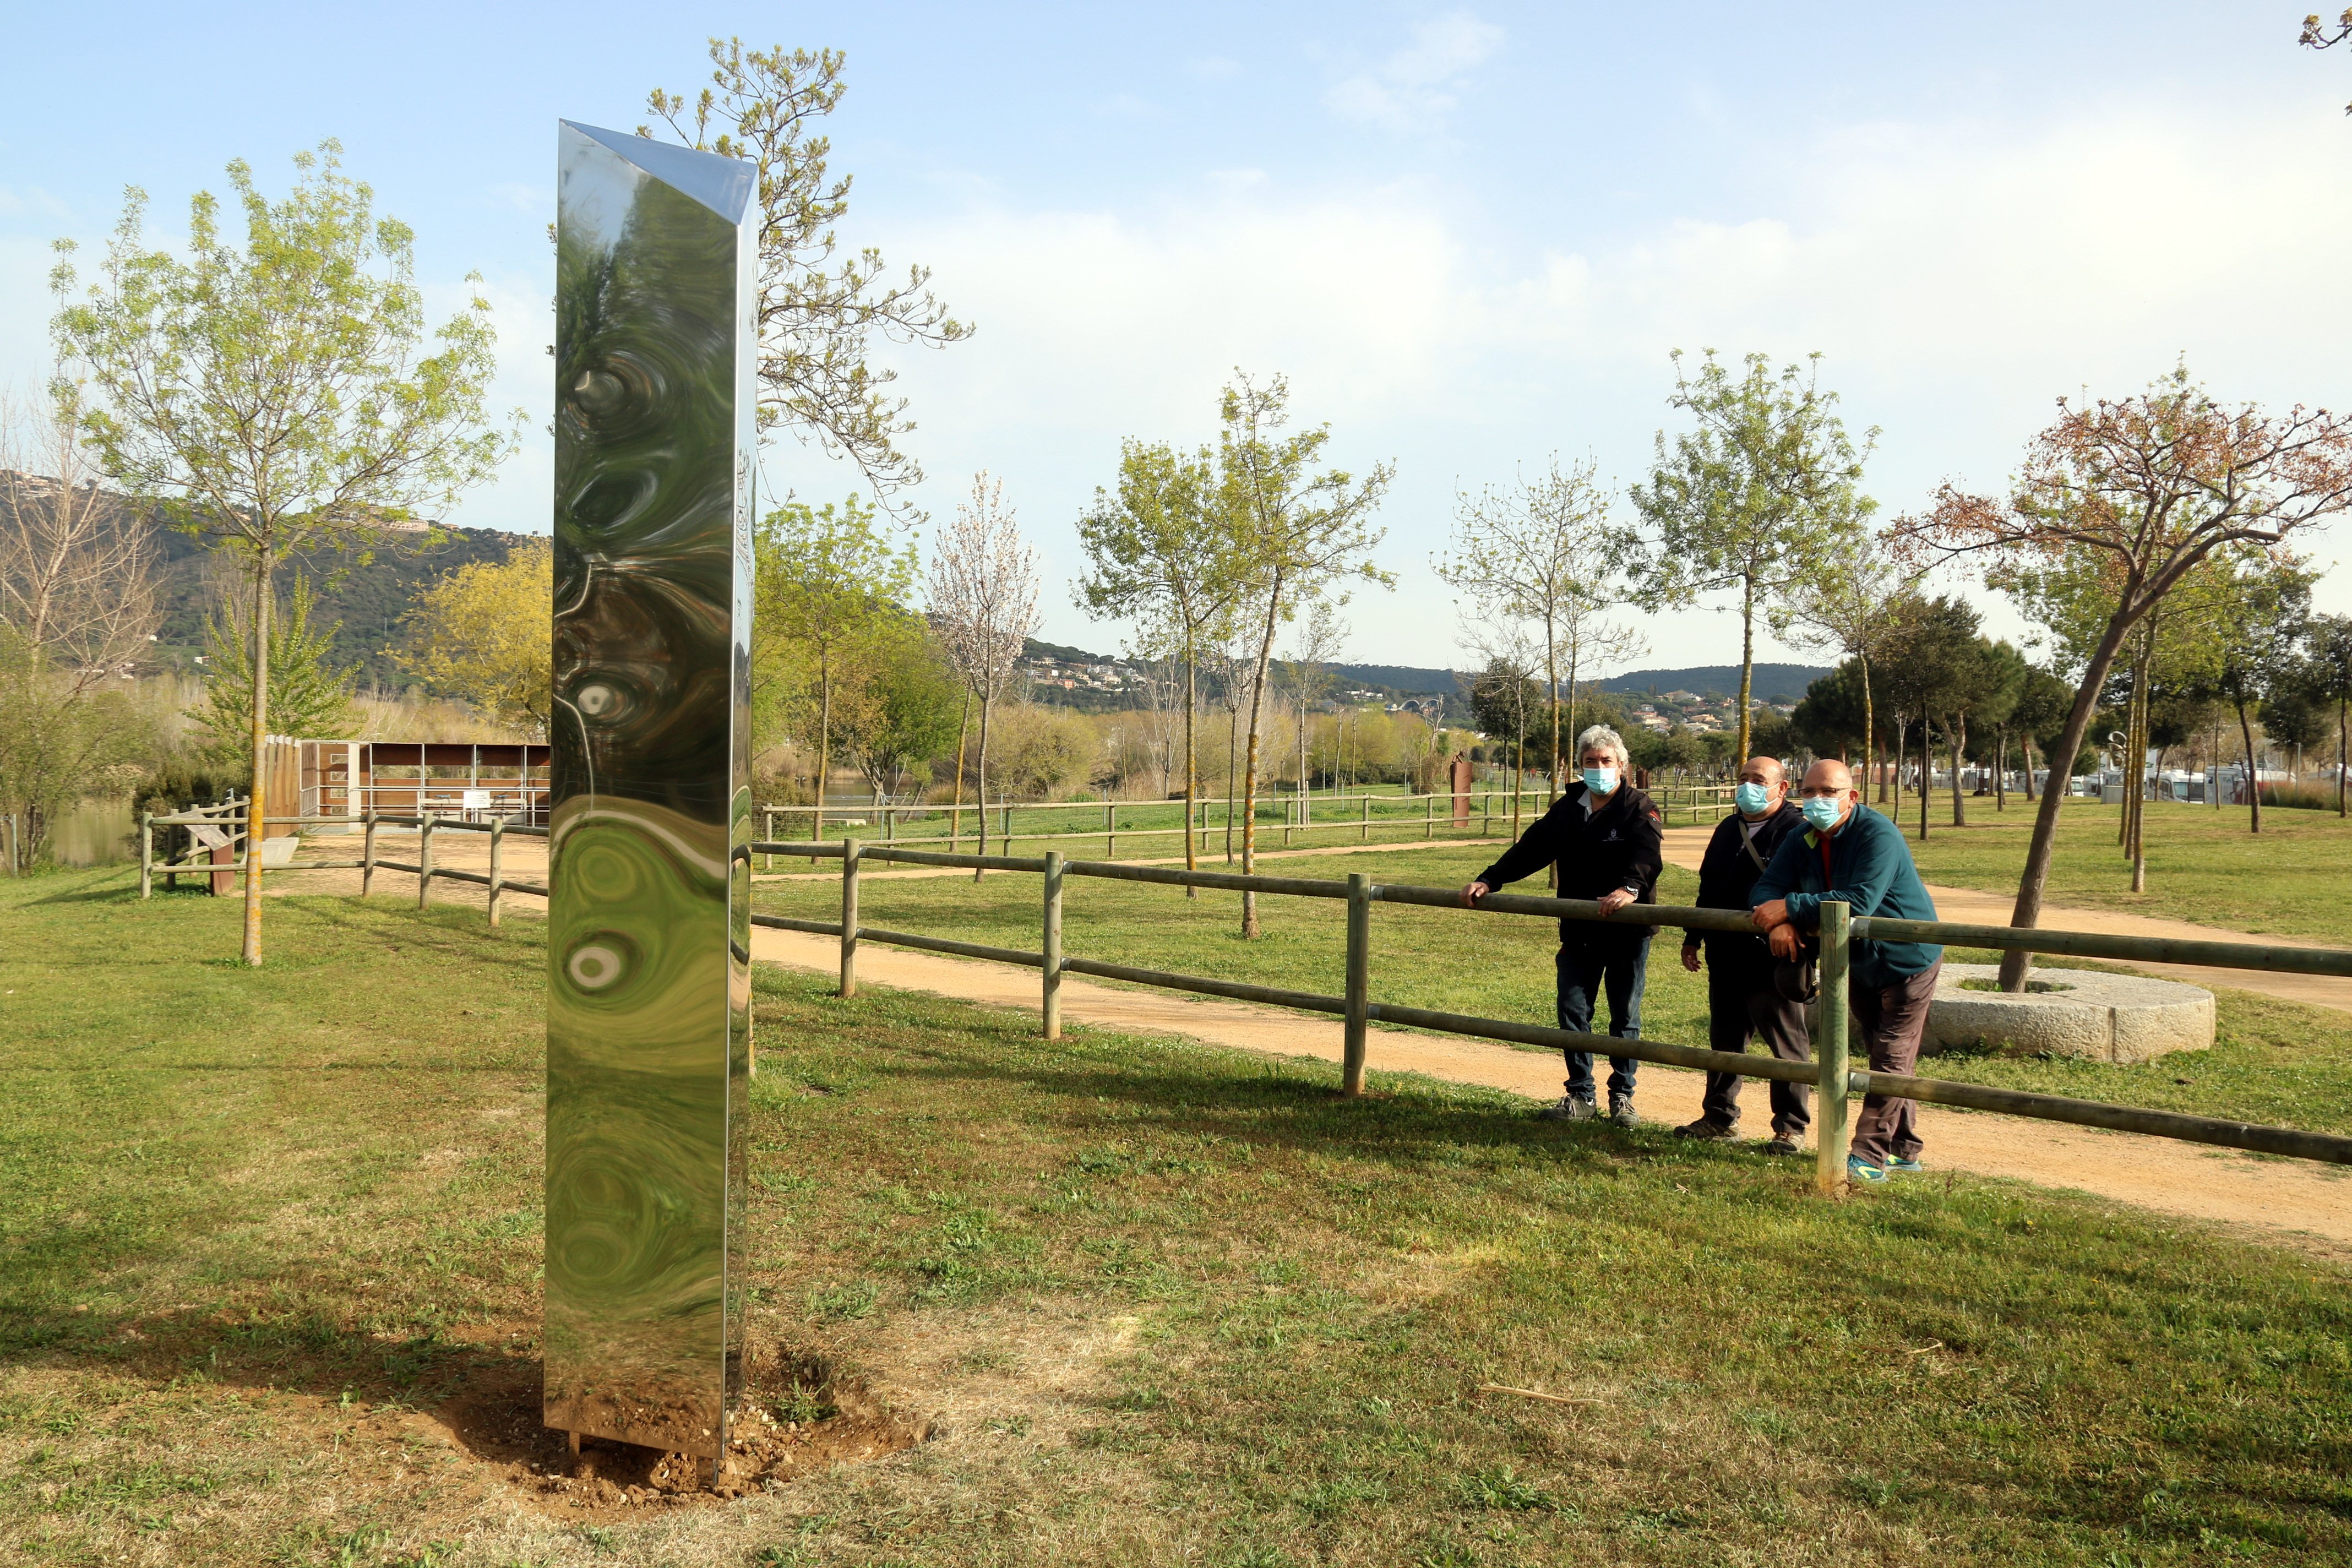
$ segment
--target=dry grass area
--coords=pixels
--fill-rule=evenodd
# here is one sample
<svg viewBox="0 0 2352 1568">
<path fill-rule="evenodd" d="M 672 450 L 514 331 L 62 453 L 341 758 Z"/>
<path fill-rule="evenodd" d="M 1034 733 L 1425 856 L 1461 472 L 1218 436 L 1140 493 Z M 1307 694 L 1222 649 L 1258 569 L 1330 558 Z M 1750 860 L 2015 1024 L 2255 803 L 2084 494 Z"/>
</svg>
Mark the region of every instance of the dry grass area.
<svg viewBox="0 0 2352 1568">
<path fill-rule="evenodd" d="M 1369 1101 L 1335 1101 L 1328 1069 L 1104 1034 L 1042 1044 L 1020 1019 L 908 993 L 840 1001 L 796 976 L 761 974 L 751 1215 L 762 1450 L 722 1494 L 678 1489 L 656 1456 L 592 1447 L 579 1474 L 535 1427 L 541 925 L 376 898 L 274 900 L 268 968 L 237 966 L 230 900 L 126 901 L 120 875 L 47 878 L 0 892 L 0 1553 L 12 1561 L 330 1564 L 1270 1564 L 2334 1563 L 2352 1550 L 2352 1318 L 2340 1268 L 2010 1184 L 1941 1177 L 1829 1205 L 1806 1195 L 1806 1172 L 1643 1131 L 1533 1123 L 1498 1094 L 1391 1079 Z M 1488 1383 L 1576 1397 L 1572 1405 L 1480 1392 Z"/>
</svg>

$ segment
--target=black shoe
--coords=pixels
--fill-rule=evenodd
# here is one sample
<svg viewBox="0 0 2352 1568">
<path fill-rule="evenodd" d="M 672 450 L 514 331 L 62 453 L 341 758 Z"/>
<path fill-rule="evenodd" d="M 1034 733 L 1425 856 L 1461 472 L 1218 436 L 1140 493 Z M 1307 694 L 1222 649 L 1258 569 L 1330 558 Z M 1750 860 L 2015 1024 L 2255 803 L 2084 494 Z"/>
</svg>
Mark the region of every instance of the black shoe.
<svg viewBox="0 0 2352 1568">
<path fill-rule="evenodd" d="M 1733 1126 L 1715 1121 L 1703 1117 L 1692 1122 L 1674 1129 L 1676 1136 L 1688 1139 L 1712 1141 L 1729 1140 L 1737 1136 Z"/>
<path fill-rule="evenodd" d="M 1762 1145 L 1762 1151 L 1769 1155 L 1787 1156 L 1800 1155 L 1804 1152 L 1801 1142 L 1796 1138 L 1787 1134 L 1777 1134 Z"/>
<path fill-rule="evenodd" d="M 1599 1114 L 1593 1098 L 1565 1095 L 1559 1101 L 1542 1108 L 1534 1113 L 1538 1120 L 1578 1121 L 1593 1119 Z"/>
</svg>

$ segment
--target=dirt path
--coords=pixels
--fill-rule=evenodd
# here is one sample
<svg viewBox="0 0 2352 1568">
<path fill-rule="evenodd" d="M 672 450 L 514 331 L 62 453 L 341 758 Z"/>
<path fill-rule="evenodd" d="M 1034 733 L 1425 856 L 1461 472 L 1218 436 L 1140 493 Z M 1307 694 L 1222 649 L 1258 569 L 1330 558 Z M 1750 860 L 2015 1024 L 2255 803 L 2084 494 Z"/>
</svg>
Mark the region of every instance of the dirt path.
<svg viewBox="0 0 2352 1568">
<path fill-rule="evenodd" d="M 2084 1192 L 2158 1211 L 2248 1227 L 2264 1237 L 2337 1255 L 2352 1250 L 2352 1173 L 2298 1163 L 2258 1161 L 2237 1153 L 2160 1140 L 1922 1107 L 1921 1130 L 1930 1164 Z M 1271 1056 L 1340 1058 L 1340 1023 L 1255 1005 L 1107 985 L 1067 975 L 1061 990 L 1066 1020 L 1119 1030 L 1172 1034 Z M 1558 1098 L 1562 1067 L 1548 1055 L 1476 1042 L 1374 1028 L 1367 1036 L 1370 1068 L 1503 1089 L 1538 1100 Z M 859 950 L 859 983 L 929 992 L 990 1005 L 1037 1011 L 1039 979 L 1034 970 L 867 946 Z M 1678 1124 L 1697 1117 L 1703 1081 L 1699 1074 L 1646 1064 L 1642 1068 L 1641 1110 L 1650 1121 Z M 764 929 L 754 931 L 754 959 L 828 974 L 838 970 L 838 944 L 830 938 Z M 1748 1086 L 1746 1125 L 1763 1125 L 1763 1085 Z"/>
</svg>

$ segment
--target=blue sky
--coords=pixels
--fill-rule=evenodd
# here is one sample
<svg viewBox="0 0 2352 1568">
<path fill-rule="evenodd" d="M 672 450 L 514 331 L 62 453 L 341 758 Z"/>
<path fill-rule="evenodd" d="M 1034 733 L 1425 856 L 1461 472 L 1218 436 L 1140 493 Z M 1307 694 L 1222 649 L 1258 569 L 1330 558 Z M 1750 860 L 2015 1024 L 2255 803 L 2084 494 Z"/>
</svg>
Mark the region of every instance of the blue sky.
<svg viewBox="0 0 2352 1568">
<path fill-rule="evenodd" d="M 1358 658 L 1423 664 L 1460 661 L 1455 610 L 1428 571 L 1457 492 L 1559 451 L 1631 483 L 1668 417 L 1669 349 L 1820 353 L 1853 424 L 1882 427 L 1868 486 L 1890 514 L 1917 506 L 1941 478 L 1994 489 L 2062 393 L 2128 394 L 2185 356 L 2217 394 L 2275 405 L 2352 404 L 2338 283 L 2352 241 L 2352 54 L 2297 50 L 2294 5 L 1684 6 L 702 7 L 688 17 L 640 5 L 24 7 L 8 26 L 13 86 L 0 115 L 0 382 L 30 387 L 45 370 L 48 241 L 100 245 L 130 183 L 149 190 L 158 235 L 238 155 L 279 185 L 289 153 L 327 135 L 419 237 L 420 275 L 446 312 L 467 269 L 485 273 L 502 326 L 500 403 L 530 411 L 529 448 L 452 521 L 536 531 L 547 527 L 548 223 L 556 118 L 633 128 L 649 87 L 695 88 L 708 34 L 847 50 L 850 93 L 827 130 L 856 186 L 843 240 L 935 268 L 935 287 L 980 334 L 948 353 L 897 354 L 929 479 L 916 502 L 944 517 L 982 467 L 996 473 L 1051 571 L 1045 636 L 1099 647 L 1119 639 L 1070 605 L 1076 514 L 1112 471 L 1120 437 L 1209 439 L 1217 389 L 1234 367 L 1288 373 L 1300 413 L 1332 424 L 1338 461 L 1397 463 L 1382 558 L 1402 581 L 1351 606 Z M 1737 621 L 1702 609 L 1652 623 L 1650 666 L 1736 658 Z M 836 495 L 854 477 L 786 438 L 765 464 L 772 489 Z M 2352 607 L 2352 523 L 2316 542 L 2329 607 Z M 1989 601 L 1995 630 L 2024 629 Z"/>
</svg>

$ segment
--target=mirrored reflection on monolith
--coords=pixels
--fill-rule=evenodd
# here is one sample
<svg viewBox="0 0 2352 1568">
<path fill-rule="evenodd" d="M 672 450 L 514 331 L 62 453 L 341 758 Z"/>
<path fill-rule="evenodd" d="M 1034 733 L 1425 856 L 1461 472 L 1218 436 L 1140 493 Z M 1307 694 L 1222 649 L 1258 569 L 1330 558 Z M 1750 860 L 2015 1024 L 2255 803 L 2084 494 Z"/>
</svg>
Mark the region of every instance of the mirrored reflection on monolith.
<svg viewBox="0 0 2352 1568">
<path fill-rule="evenodd" d="M 751 170 L 746 163 L 565 121 L 559 126 L 559 165 L 546 1221 L 545 1421 L 556 1428 L 715 1458 L 723 1452 L 739 1360 L 740 1316 L 729 1249 L 740 1232 L 742 1104 L 748 1064 L 750 489 L 755 435 Z"/>
</svg>

